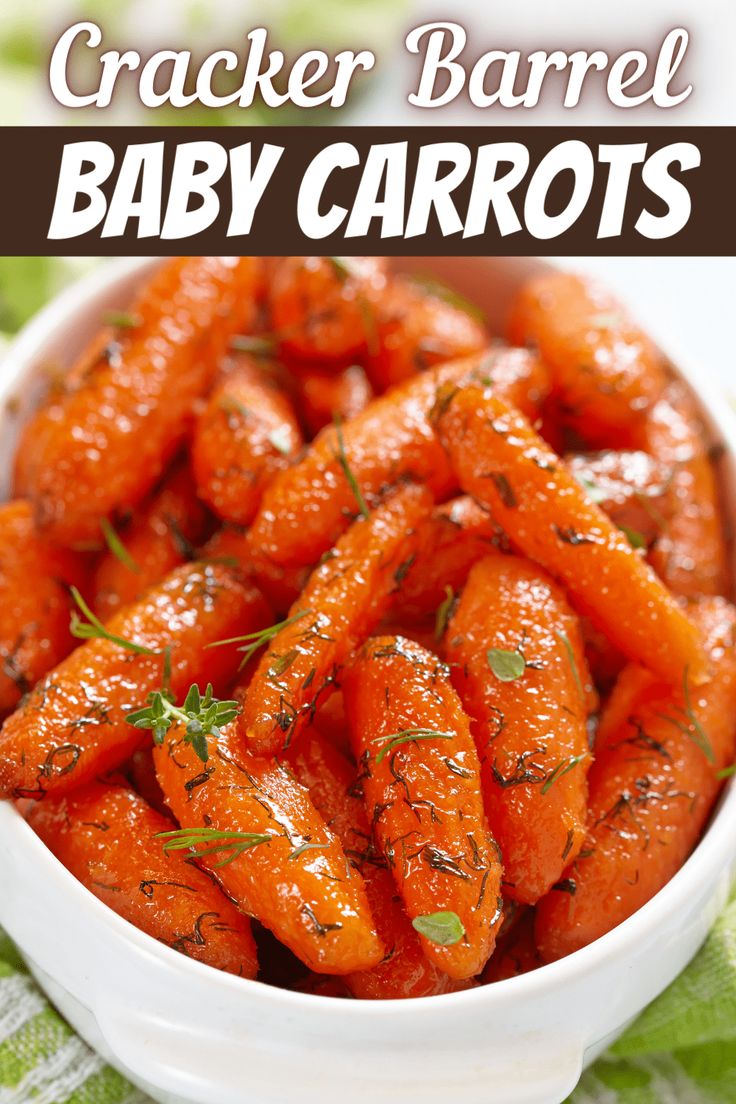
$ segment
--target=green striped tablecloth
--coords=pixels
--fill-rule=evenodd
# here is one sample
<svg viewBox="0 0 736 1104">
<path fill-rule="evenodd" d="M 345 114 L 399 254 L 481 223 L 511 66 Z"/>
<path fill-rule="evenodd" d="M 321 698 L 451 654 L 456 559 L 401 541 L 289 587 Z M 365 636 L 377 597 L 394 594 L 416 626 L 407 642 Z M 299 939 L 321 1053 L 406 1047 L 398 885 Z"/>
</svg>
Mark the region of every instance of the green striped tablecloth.
<svg viewBox="0 0 736 1104">
<path fill-rule="evenodd" d="M 696 959 L 674 984 L 643 1013 L 622 1039 L 586 1073 L 569 1104 L 736 1104 L 736 900 L 732 900 Z M 85 1046 L 46 1001 L 25 970 L 9 941 L 0 935 L 0 1104 L 147 1104 L 147 1099 Z"/>
</svg>

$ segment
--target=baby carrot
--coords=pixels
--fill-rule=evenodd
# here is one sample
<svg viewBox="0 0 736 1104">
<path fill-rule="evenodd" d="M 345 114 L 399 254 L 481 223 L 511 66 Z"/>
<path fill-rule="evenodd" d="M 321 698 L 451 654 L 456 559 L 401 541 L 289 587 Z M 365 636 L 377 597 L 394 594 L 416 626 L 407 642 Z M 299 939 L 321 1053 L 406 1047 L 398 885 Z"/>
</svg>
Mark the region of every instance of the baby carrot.
<svg viewBox="0 0 736 1104">
<path fill-rule="evenodd" d="M 662 357 L 652 343 L 609 292 L 596 283 L 576 275 L 557 272 L 533 279 L 522 288 L 512 308 L 508 324 L 508 337 L 513 344 L 534 346 L 551 373 L 554 394 L 564 422 L 575 430 L 586 442 L 595 446 L 625 446 L 633 426 L 642 423 L 647 410 L 657 400 L 665 381 Z"/>
<path fill-rule="evenodd" d="M 75 389 L 54 398 L 31 419 L 21 438 L 17 459 L 17 485 L 32 500 L 38 524 L 58 543 L 73 544 L 98 538 L 101 519 L 135 507 L 155 483 L 187 434 L 193 415 L 193 404 L 213 380 L 228 340 L 250 314 L 261 264 L 257 258 L 195 257 L 166 261 L 142 289 L 131 309 L 130 324 L 119 328 L 114 339 Z"/>
<path fill-rule="evenodd" d="M 489 337 L 479 318 L 453 299 L 449 290 L 429 282 L 423 285 L 420 281 L 399 277 L 390 281 L 375 307 L 376 339 L 366 358 L 366 367 L 373 386 L 380 392 L 438 364 L 462 358 L 488 347 Z"/>
<path fill-rule="evenodd" d="M 226 523 L 211 537 L 201 550 L 201 557 L 204 561 L 221 562 L 238 569 L 248 577 L 253 578 L 276 614 L 284 615 L 299 596 L 309 573 L 308 567 L 285 567 L 275 564 L 262 554 L 252 539 L 250 531 L 239 526 Z"/>
<path fill-rule="evenodd" d="M 302 444 L 302 435 L 288 395 L 281 389 L 275 376 L 253 358 L 241 356 L 232 370 L 214 391 L 196 426 L 192 446 L 192 463 L 198 494 L 222 519 L 243 525 L 249 524 L 257 509 L 264 490 L 276 472 L 286 466 L 288 457 L 298 452 Z"/>
<path fill-rule="evenodd" d="M 425 957 L 418 933 L 413 928 L 397 894 L 393 879 L 384 860 L 376 850 L 363 802 L 360 782 L 356 784 L 355 767 L 314 727 L 304 739 L 286 753 L 285 761 L 300 783 L 307 788 L 318 811 L 340 840 L 348 858 L 363 874 L 368 898 L 378 933 L 386 949 L 384 959 L 372 969 L 352 974 L 345 980 L 352 995 L 362 999 L 397 999 L 434 995 L 455 990 L 459 986 Z"/>
<path fill-rule="evenodd" d="M 560 588 L 533 563 L 513 556 L 493 552 L 474 566 L 447 626 L 445 645 L 454 685 L 469 716 L 482 767 L 482 784 L 490 827 L 501 849 L 504 867 L 504 894 L 525 904 L 534 904 L 558 880 L 571 858 L 576 857 L 585 836 L 587 786 L 586 777 L 590 761 L 586 722 L 585 686 L 589 682 L 578 621 Z"/>
<path fill-rule="evenodd" d="M 32 828 L 62 863 L 93 894 L 128 921 L 166 945 L 194 959 L 234 974 L 254 978 L 257 972 L 256 949 L 248 920 L 223 894 L 213 881 L 185 856 L 176 852 L 166 855 L 157 834 L 170 831 L 173 825 L 118 779 L 90 783 L 69 796 L 34 803 L 28 818 Z"/>
<path fill-rule="evenodd" d="M 310 435 L 316 435 L 322 428 L 335 420 L 346 421 L 355 417 L 363 411 L 373 397 L 373 391 L 363 368 L 358 365 L 350 365 L 338 374 L 318 367 L 300 365 L 296 372 L 299 412 Z"/>
<path fill-rule="evenodd" d="M 279 564 L 314 564 L 332 545 L 357 511 L 355 485 L 369 505 L 387 487 L 406 477 L 426 482 L 437 498 L 446 497 L 455 483 L 444 452 L 432 431 L 428 416 L 441 384 L 458 383 L 470 375 L 533 416 L 546 387 L 546 377 L 538 361 L 524 350 L 500 349 L 471 359 L 441 366 L 413 378 L 372 402 L 365 411 L 341 427 L 327 427 L 315 438 L 302 459 L 285 472 L 279 474 L 267 490 L 253 524 L 252 538 L 264 555 Z"/>
<path fill-rule="evenodd" d="M 363 351 L 372 338 L 375 327 L 373 304 L 385 286 L 385 260 L 375 257 L 316 257 L 284 257 L 275 267 L 269 291 L 269 299 L 272 321 L 283 350 L 288 354 L 329 363 L 342 361 Z"/>
<path fill-rule="evenodd" d="M 668 495 L 670 513 L 652 551 L 651 562 L 666 584 L 674 593 L 685 596 L 728 594 L 729 572 L 716 475 L 708 449 L 708 438 L 692 396 L 684 384 L 676 381 L 670 383 L 650 412 L 643 431 L 643 446 L 661 463 L 673 465 L 673 474 Z"/>
<path fill-rule="evenodd" d="M 637 547 L 648 548 L 668 526 L 670 510 L 670 488 L 674 475 L 674 468 L 641 451 L 610 451 L 593 454 L 571 454 L 564 458 L 568 468 L 589 495 Z"/>
<path fill-rule="evenodd" d="M 481 980 L 482 984 L 488 984 L 524 974 L 539 967 L 543 964 L 535 943 L 535 914 L 533 909 L 526 909 L 508 934 L 499 937 L 496 948 L 483 973 Z"/>
<path fill-rule="evenodd" d="M 416 527 L 431 508 L 432 500 L 427 488 L 407 483 L 373 512 L 354 523 L 321 565 L 314 570 L 280 631 L 273 636 L 244 695 L 243 712 L 237 721 L 255 754 L 272 754 L 289 745 L 303 725 L 310 721 L 318 705 L 333 691 L 343 664 L 379 622 L 395 590 L 400 587 L 413 562 Z"/>
<path fill-rule="evenodd" d="M 251 756 L 244 750 L 234 724 L 223 728 L 219 739 L 208 736 L 209 757 L 205 765 L 178 730 L 172 728 L 154 754 L 158 777 L 171 810 L 184 831 L 170 837 L 170 846 L 185 847 L 213 873 L 231 898 L 273 932 L 277 938 L 313 970 L 323 973 L 344 974 L 378 965 L 385 952 L 373 924 L 362 878 L 346 858 L 339 841 L 319 815 L 305 789 L 281 765 Z"/>
<path fill-rule="evenodd" d="M 0 505 L 0 717 L 8 713 L 39 679 L 71 650 L 74 643 L 69 631 L 71 601 L 67 584 L 81 583 L 82 563 L 78 555 L 53 547 L 36 533 L 30 503 L 17 500 Z"/>
<path fill-rule="evenodd" d="M 519 412 L 497 397 L 472 386 L 448 392 L 437 404 L 436 425 L 463 490 L 487 507 L 515 544 L 565 584 L 576 604 L 604 630 L 612 643 L 634 662 L 640 662 L 671 684 L 681 682 L 685 669 L 696 684 L 706 675 L 706 663 L 697 632 L 683 611 L 623 533 L 616 528 Z"/>
<path fill-rule="evenodd" d="M 102 525 L 108 547 L 95 569 L 92 588 L 95 612 L 104 621 L 110 618 L 117 610 L 138 600 L 149 587 L 161 580 L 179 565 L 194 557 L 194 549 L 205 536 L 209 514 L 196 497 L 191 471 L 187 464 L 179 463 L 169 472 L 160 486 L 138 510 L 128 525 L 115 527 L 106 520 Z"/>
<path fill-rule="evenodd" d="M 149 693 L 163 686 L 170 666 L 168 686 L 177 701 L 202 674 L 217 687 L 228 682 L 236 672 L 240 656 L 234 647 L 206 650 L 208 643 L 265 625 L 271 618 L 261 594 L 223 565 L 188 564 L 179 568 L 136 603 L 118 613 L 104 630 L 89 624 L 90 638 L 40 681 L 0 730 L 0 796 L 41 798 L 47 793 L 65 793 L 123 762 L 143 742 L 144 735 L 125 721 L 128 714 Z M 171 664 L 165 661 L 170 648 Z"/>
<path fill-rule="evenodd" d="M 487 824 L 480 791 L 480 767 L 468 720 L 450 683 L 448 670 L 435 656 L 403 637 L 382 637 L 369 640 L 346 673 L 344 690 L 354 749 L 361 768 L 359 775 L 372 828 L 413 924 L 420 933 L 426 956 L 440 969 L 457 979 L 470 978 L 481 970 L 491 954 L 500 917 L 501 861 Z"/>
<path fill-rule="evenodd" d="M 658 681 L 639 668 L 628 668 L 621 677 L 627 681 L 626 691 L 611 698 L 617 719 L 605 722 L 590 777 L 590 828 L 581 854 L 537 908 L 537 942 L 544 961 L 560 958 L 598 938 L 640 908 L 675 874 L 697 842 L 720 789 L 718 772 L 733 762 L 736 739 L 736 610 L 722 598 L 703 598 L 692 614 L 703 635 L 712 670 L 710 682 L 695 688 L 685 680 L 675 689 Z"/>
</svg>

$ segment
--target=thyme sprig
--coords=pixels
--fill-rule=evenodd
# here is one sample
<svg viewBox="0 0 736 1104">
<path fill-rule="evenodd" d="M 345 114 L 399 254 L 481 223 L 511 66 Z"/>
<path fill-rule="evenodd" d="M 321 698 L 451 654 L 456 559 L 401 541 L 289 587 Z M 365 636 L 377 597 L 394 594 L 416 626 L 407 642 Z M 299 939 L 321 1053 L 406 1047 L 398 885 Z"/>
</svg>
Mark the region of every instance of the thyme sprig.
<svg viewBox="0 0 736 1104">
<path fill-rule="evenodd" d="M 102 518 L 100 525 L 105 541 L 110 552 L 126 567 L 135 574 L 140 574 L 140 567 L 126 547 L 111 522 L 106 518 Z"/>
<path fill-rule="evenodd" d="M 234 831 L 223 831 L 205 827 L 201 828 L 174 830 L 156 834 L 156 839 L 162 839 L 164 852 L 168 855 L 171 851 L 191 850 L 193 859 L 205 859 L 224 852 L 228 853 L 225 858 L 214 864 L 215 870 L 232 862 L 244 852 L 259 845 L 267 843 L 272 839 L 272 835 Z"/>
<path fill-rule="evenodd" d="M 105 639 L 135 654 L 144 655 L 162 655 L 162 651 L 137 644 L 109 631 L 96 616 L 89 607 L 76 587 L 72 585 L 70 589 L 73 599 L 86 620 L 82 619 L 76 611 L 72 611 L 70 623 L 70 632 L 75 638 L 84 640 L 95 639 Z"/>
<path fill-rule="evenodd" d="M 148 706 L 127 715 L 126 721 L 134 727 L 141 729 L 150 729 L 157 744 L 162 743 L 166 733 L 173 724 L 180 723 L 185 726 L 185 740 L 190 743 L 199 759 L 206 763 L 209 757 L 207 736 L 212 735 L 219 740 L 221 728 L 239 714 L 239 703 L 234 700 L 220 700 L 214 697 L 212 684 L 208 684 L 203 697 L 197 684 L 192 684 L 181 707 L 175 705 L 172 694 L 166 689 L 155 691 L 148 695 Z"/>
<path fill-rule="evenodd" d="M 383 745 L 376 753 L 375 760 L 377 764 L 382 762 L 386 755 L 397 747 L 407 743 L 411 743 L 431 739 L 453 739 L 456 733 L 416 727 L 402 730 L 398 732 L 377 737 L 369 742 L 373 744 L 379 743 Z"/>
<path fill-rule="evenodd" d="M 342 423 L 340 417 L 336 412 L 333 417 L 338 446 L 336 458 L 343 472 L 357 503 L 360 513 L 364 518 L 368 518 L 370 514 L 369 510 L 354 474 L 350 467 L 346 454 L 342 430 Z"/>
<path fill-rule="evenodd" d="M 420 934 L 432 942 L 442 946 L 451 946 L 458 943 L 465 934 L 465 929 L 458 915 L 452 911 L 439 911 L 434 913 L 415 917 L 412 921 L 412 927 Z"/>
<path fill-rule="evenodd" d="M 260 648 L 271 641 L 281 630 L 288 627 L 311 613 L 311 609 L 307 608 L 291 616 L 264 629 L 255 631 L 251 633 L 212 642 L 205 646 L 209 648 L 237 644 L 244 644 L 243 648 L 237 649 L 244 654 L 239 667 L 240 671 L 255 653 Z"/>
</svg>

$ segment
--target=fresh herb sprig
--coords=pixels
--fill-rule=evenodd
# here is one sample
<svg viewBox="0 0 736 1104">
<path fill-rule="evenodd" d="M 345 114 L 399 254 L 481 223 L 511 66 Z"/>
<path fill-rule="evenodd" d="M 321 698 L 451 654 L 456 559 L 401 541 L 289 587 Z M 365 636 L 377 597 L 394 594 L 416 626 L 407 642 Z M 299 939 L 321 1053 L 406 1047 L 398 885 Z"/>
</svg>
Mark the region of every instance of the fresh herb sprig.
<svg viewBox="0 0 736 1104">
<path fill-rule="evenodd" d="M 155 838 L 162 839 L 164 851 L 167 855 L 173 851 L 191 850 L 193 858 L 198 859 L 210 858 L 221 853 L 227 853 L 225 858 L 214 864 L 215 870 L 232 862 L 244 852 L 254 847 L 270 842 L 272 835 L 232 831 L 222 831 L 204 827 L 200 828 L 174 830 L 156 834 Z"/>
<path fill-rule="evenodd" d="M 585 697 L 585 691 L 576 658 L 573 646 L 567 634 L 556 630 L 555 635 L 565 649 L 572 671 L 576 687 L 581 697 Z"/>
<path fill-rule="evenodd" d="M 437 608 L 435 616 L 434 634 L 434 638 L 437 642 L 441 641 L 447 629 L 448 624 L 456 598 L 455 592 L 452 586 L 446 584 L 445 589 L 445 597 Z"/>
<path fill-rule="evenodd" d="M 113 555 L 126 567 L 135 574 L 140 574 L 141 569 L 125 545 L 112 524 L 107 518 L 103 518 L 100 523 L 100 526 L 108 548 Z"/>
<path fill-rule="evenodd" d="M 96 639 L 105 639 L 135 654 L 155 656 L 165 654 L 160 650 L 154 649 L 135 643 L 109 631 L 96 616 L 89 607 L 76 586 L 70 588 L 73 599 L 86 620 L 82 620 L 77 611 L 72 611 L 70 623 L 70 632 L 75 638 L 83 640 Z"/>
<path fill-rule="evenodd" d="M 337 438 L 337 451 L 336 458 L 343 472 L 357 503 L 360 514 L 365 518 L 370 517 L 370 512 L 356 478 L 349 465 L 346 453 L 342 431 L 342 423 L 339 415 L 335 414 L 333 419 Z"/>
<path fill-rule="evenodd" d="M 486 654 L 488 665 L 497 679 L 502 682 L 512 682 L 522 677 L 525 672 L 527 665 L 524 655 L 518 650 L 510 650 L 494 648 L 488 650 Z"/>
<path fill-rule="evenodd" d="M 412 927 L 420 934 L 429 940 L 441 946 L 451 946 L 457 944 L 465 934 L 465 929 L 458 915 L 452 911 L 439 911 L 434 913 L 415 917 L 412 921 Z"/>
<path fill-rule="evenodd" d="M 263 646 L 268 643 L 283 629 L 288 627 L 311 613 L 311 609 L 307 608 L 293 615 L 262 630 L 258 630 L 251 633 L 212 642 L 205 646 L 209 648 L 237 644 L 245 645 L 239 650 L 244 654 L 238 670 L 242 670 L 253 655 Z"/>
<path fill-rule="evenodd" d="M 674 725 L 681 733 L 689 738 L 699 747 L 710 763 L 715 763 L 715 754 L 709 737 L 695 714 L 692 703 L 689 684 L 689 668 L 686 667 L 683 674 L 683 694 L 685 707 L 676 711 L 683 716 L 673 716 L 666 714 L 659 714 L 660 718 Z"/>
<path fill-rule="evenodd" d="M 560 761 L 547 776 L 541 787 L 541 792 L 544 796 L 558 780 L 587 758 L 587 752 L 579 755 L 569 757 Z"/>
<path fill-rule="evenodd" d="M 126 719 L 133 727 L 152 730 L 155 743 L 162 744 L 166 733 L 173 724 L 183 724 L 185 729 L 185 740 L 190 743 L 198 758 L 206 764 L 209 757 L 207 736 L 212 735 L 219 739 L 221 727 L 236 717 L 240 710 L 239 703 L 234 700 L 220 700 L 215 698 L 212 685 L 208 683 L 203 697 L 197 684 L 192 684 L 181 707 L 175 705 L 172 695 L 166 690 L 155 691 L 148 695 L 148 706 L 127 715 Z"/>
<path fill-rule="evenodd" d="M 453 739 L 456 733 L 416 727 L 417 728 L 408 728 L 395 733 L 384 735 L 370 741 L 374 744 L 379 743 L 383 745 L 377 752 L 375 756 L 375 763 L 381 763 L 385 756 L 397 747 L 407 743 L 411 743 L 431 739 Z"/>
</svg>

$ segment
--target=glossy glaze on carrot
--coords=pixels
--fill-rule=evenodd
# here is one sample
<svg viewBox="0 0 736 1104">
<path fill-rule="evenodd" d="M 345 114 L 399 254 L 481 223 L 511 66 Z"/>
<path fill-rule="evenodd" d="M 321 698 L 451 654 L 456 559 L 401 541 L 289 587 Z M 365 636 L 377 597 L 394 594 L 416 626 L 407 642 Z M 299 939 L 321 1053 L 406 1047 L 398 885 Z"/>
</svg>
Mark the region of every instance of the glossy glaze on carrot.
<svg viewBox="0 0 736 1104">
<path fill-rule="evenodd" d="M 272 616 L 259 592 L 224 565 L 194 563 L 179 568 L 135 604 L 117 614 L 108 625 L 109 631 L 132 643 L 152 650 L 156 654 L 137 654 L 105 638 L 86 641 L 41 680 L 0 729 L 0 795 L 42 797 L 47 793 L 66 793 L 123 762 L 146 738 L 146 734 L 126 723 L 126 715 L 146 702 L 147 694 L 164 686 L 164 648 L 171 648 L 170 691 L 179 701 L 194 680 L 211 681 L 220 693 L 236 673 L 240 657 L 235 647 L 207 648 L 214 641 L 268 625 Z"/>
<path fill-rule="evenodd" d="M 626 686 L 611 698 L 612 719 L 604 717 L 594 765 L 590 774 L 590 827 L 582 852 L 537 909 L 537 942 L 544 961 L 560 958 L 600 937 L 640 908 L 676 873 L 696 843 L 721 787 L 717 772 L 733 763 L 736 743 L 736 609 L 722 598 L 703 598 L 691 613 L 703 635 L 711 663 L 712 680 L 697 688 L 686 682 L 674 687 L 667 686 L 639 668 L 627 668 L 621 677 Z"/>
<path fill-rule="evenodd" d="M 445 652 L 455 686 L 469 715 L 481 762 L 483 791 L 490 827 L 500 847 L 504 866 L 503 894 L 526 904 L 533 904 L 550 889 L 582 845 L 585 834 L 587 789 L 586 778 L 590 764 L 585 687 L 588 681 L 579 624 L 561 589 L 535 565 L 518 557 L 495 553 L 475 564 L 447 626 Z"/>
<path fill-rule="evenodd" d="M 155 484 L 191 428 L 194 402 L 211 385 L 230 337 L 250 319 L 262 264 L 258 258 L 197 257 L 166 260 L 142 288 L 130 309 L 131 324 L 117 329 L 114 339 L 86 369 L 76 388 L 49 400 L 26 425 L 16 458 L 16 482 L 20 492 L 32 500 L 36 518 L 50 539 L 67 544 L 100 539 L 100 520 L 135 507 Z"/>
<path fill-rule="evenodd" d="M 359 775 L 368 814 L 377 841 L 412 920 L 445 912 L 453 913 L 464 930 L 447 946 L 421 935 L 425 954 L 438 968 L 459 979 L 472 977 L 482 969 L 491 954 L 500 917 L 501 864 L 498 849 L 488 827 L 480 790 L 480 765 L 467 717 L 450 682 L 448 668 L 422 647 L 402 637 L 382 637 L 369 640 L 345 675 L 344 691 L 354 750 L 361 769 Z"/>
<path fill-rule="evenodd" d="M 325 825 L 307 792 L 287 770 L 272 761 L 254 758 L 245 751 L 235 725 L 224 728 L 220 739 L 208 737 L 209 757 L 205 765 L 176 729 L 171 729 L 164 742 L 154 752 L 158 777 L 170 808 L 182 828 L 204 828 L 216 831 L 253 833 L 268 839 L 241 852 L 227 865 L 216 866 L 226 855 L 201 860 L 238 904 L 265 925 L 311 969 L 323 973 L 344 974 L 378 965 L 385 951 L 374 927 L 362 878 L 346 858 L 336 834 Z"/>
<path fill-rule="evenodd" d="M 164 944 L 196 960 L 237 975 L 252 978 L 258 973 L 256 950 L 247 917 L 234 906 L 206 874 L 182 852 L 166 855 L 159 834 L 171 831 L 172 824 L 119 779 L 92 782 L 65 797 L 49 799 L 35 804 L 28 817 L 29 823 L 54 854 L 87 889 L 125 919 Z"/>
<path fill-rule="evenodd" d="M 252 751 L 257 754 L 274 754 L 290 744 L 339 682 L 340 670 L 349 657 L 377 625 L 414 562 L 416 529 L 432 508 L 432 498 L 426 488 L 408 483 L 366 517 L 355 521 L 322 564 L 312 573 L 295 605 L 289 611 L 288 623 L 272 638 L 245 693 L 243 711 L 237 722 Z"/>
<path fill-rule="evenodd" d="M 564 583 L 575 602 L 633 662 L 640 662 L 673 684 L 681 681 L 686 668 L 696 683 L 707 675 L 707 664 L 696 630 L 676 601 L 625 536 L 598 507 L 547 444 L 537 435 L 523 415 L 494 395 L 486 395 L 474 385 L 440 393 L 434 422 L 463 490 L 487 507 L 518 548 Z"/>
</svg>

